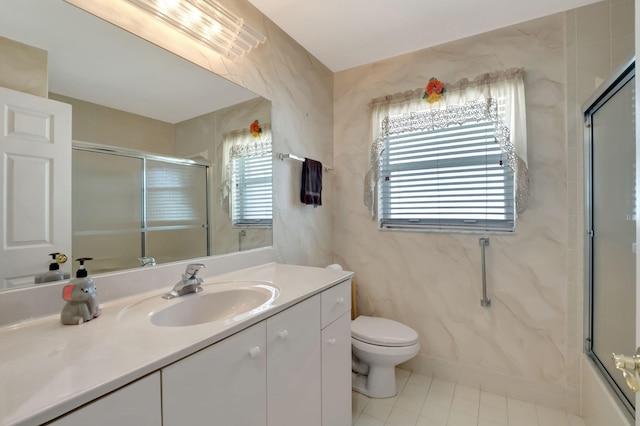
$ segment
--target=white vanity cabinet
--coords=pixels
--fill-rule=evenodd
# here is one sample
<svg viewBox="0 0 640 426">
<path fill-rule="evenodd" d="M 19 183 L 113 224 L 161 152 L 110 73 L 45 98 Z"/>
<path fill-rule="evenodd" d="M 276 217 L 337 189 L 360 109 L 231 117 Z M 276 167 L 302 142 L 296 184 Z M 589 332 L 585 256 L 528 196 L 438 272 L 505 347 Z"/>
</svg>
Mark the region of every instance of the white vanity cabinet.
<svg viewBox="0 0 640 426">
<path fill-rule="evenodd" d="M 251 327 L 167 367 L 162 370 L 162 397 L 164 426 L 221 424 L 227 426 L 344 426 L 351 424 L 351 383 L 350 280 L 303 301 Z"/>
<path fill-rule="evenodd" d="M 160 392 L 160 373 L 156 372 L 90 403 L 48 424 L 48 426 L 83 426 L 87 425 L 96 426 L 131 425 L 146 426 L 162 426 L 162 416 Z"/>
<path fill-rule="evenodd" d="M 352 420 L 351 375 L 351 281 L 349 280 L 327 290 L 321 294 L 322 316 L 322 342 L 321 346 L 322 368 L 322 426 L 350 425 Z"/>
<path fill-rule="evenodd" d="M 274 316 L 267 319 L 267 400 L 268 426 L 321 426 L 321 352 L 320 329 L 320 295 L 316 295 Z"/>
<path fill-rule="evenodd" d="M 202 425 L 218 424 L 228 426 L 266 426 L 266 379 L 265 322 L 261 322 L 224 340 L 206 348 L 182 360 L 162 369 L 162 392 L 163 426 Z"/>
<path fill-rule="evenodd" d="M 179 426 L 219 425 L 232 426 L 346 426 L 351 424 L 351 399 L 350 280 L 315 295 L 160 370 L 89 404 L 51 423 L 56 426 L 104 425 Z"/>
</svg>

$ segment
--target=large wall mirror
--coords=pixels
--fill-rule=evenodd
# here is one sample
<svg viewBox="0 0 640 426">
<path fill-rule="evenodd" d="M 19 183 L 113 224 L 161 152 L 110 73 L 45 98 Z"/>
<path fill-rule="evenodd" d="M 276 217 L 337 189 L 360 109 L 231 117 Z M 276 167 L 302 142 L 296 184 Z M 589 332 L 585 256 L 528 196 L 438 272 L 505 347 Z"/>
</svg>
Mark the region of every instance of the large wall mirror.
<svg viewBox="0 0 640 426">
<path fill-rule="evenodd" d="M 271 167 L 271 102 L 204 69 L 60 0 L 3 0 L 0 4 L 0 37 L 48 51 L 49 98 L 72 105 L 73 171 L 73 218 L 73 249 L 68 258 L 91 257 L 96 259 L 88 266 L 92 273 L 140 267 L 142 257 L 153 257 L 158 263 L 272 246 L 271 208 L 272 192 Z M 263 131 L 256 137 L 248 129 L 256 119 Z M 42 269 L 32 274 L 46 271 L 48 259 L 42 259 Z M 261 147 L 258 151 L 241 148 L 254 144 Z"/>
</svg>

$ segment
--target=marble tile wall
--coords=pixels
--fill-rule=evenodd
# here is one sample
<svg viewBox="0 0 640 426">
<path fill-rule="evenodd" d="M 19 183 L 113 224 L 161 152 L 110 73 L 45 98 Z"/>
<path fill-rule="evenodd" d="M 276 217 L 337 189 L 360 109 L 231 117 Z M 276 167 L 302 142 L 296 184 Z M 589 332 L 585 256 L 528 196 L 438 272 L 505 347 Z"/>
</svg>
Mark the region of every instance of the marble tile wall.
<svg viewBox="0 0 640 426">
<path fill-rule="evenodd" d="M 564 408 L 572 404 L 572 411 L 578 412 L 578 396 L 567 392 L 567 220 L 567 155 L 565 77 L 564 14 L 559 14 L 338 73 L 334 83 L 334 146 L 336 162 L 335 243 L 336 260 L 355 272 L 360 312 L 398 320 L 419 331 L 422 350 L 409 367 L 451 380 L 481 386 L 487 390 Z M 362 202 L 364 176 L 368 168 L 370 149 L 368 103 L 371 98 L 423 87 L 431 76 L 452 83 L 463 77 L 472 78 L 480 73 L 522 66 L 526 69 L 525 81 L 527 102 L 528 152 L 531 189 L 530 207 L 518 218 L 516 235 L 491 235 L 487 256 L 487 283 L 492 305 L 489 309 L 481 307 L 481 275 L 479 234 L 460 234 L 379 231 Z"/>
</svg>

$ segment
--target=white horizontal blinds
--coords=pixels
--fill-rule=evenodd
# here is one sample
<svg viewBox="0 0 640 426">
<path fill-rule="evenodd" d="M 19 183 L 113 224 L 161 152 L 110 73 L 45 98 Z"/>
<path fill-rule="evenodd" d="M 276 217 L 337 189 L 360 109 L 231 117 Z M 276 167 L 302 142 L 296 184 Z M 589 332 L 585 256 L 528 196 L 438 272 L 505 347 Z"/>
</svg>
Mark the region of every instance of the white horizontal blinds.
<svg viewBox="0 0 640 426">
<path fill-rule="evenodd" d="M 506 164 L 506 159 L 495 139 L 495 124 L 485 120 L 436 130 L 412 132 L 390 135 L 385 139 L 385 146 L 380 163 L 380 226 L 384 228 L 419 228 L 449 230 L 465 230 L 512 231 L 514 227 L 514 183 L 513 172 Z"/>
<path fill-rule="evenodd" d="M 154 227 L 158 226 L 197 225 L 201 227 L 207 224 L 206 211 L 206 188 L 207 170 L 206 166 L 175 164 L 158 161 L 147 160 L 146 173 L 147 221 L 148 226 Z"/>
<path fill-rule="evenodd" d="M 232 217 L 233 225 L 250 226 L 262 226 L 271 225 L 272 221 L 272 161 L 271 151 L 260 156 L 234 158 L 232 181 L 233 188 Z"/>
</svg>

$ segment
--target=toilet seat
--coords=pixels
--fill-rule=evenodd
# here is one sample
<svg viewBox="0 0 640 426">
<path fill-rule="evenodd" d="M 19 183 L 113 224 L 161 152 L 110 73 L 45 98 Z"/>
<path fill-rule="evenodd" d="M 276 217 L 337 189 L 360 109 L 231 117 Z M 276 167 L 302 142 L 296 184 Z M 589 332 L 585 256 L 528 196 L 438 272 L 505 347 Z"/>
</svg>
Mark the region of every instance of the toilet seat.
<svg viewBox="0 0 640 426">
<path fill-rule="evenodd" d="M 416 331 L 405 325 L 389 319 L 365 316 L 360 316 L 351 323 L 352 338 L 370 344 L 379 346 L 396 347 L 412 346 L 418 342 L 418 335 Z"/>
</svg>

